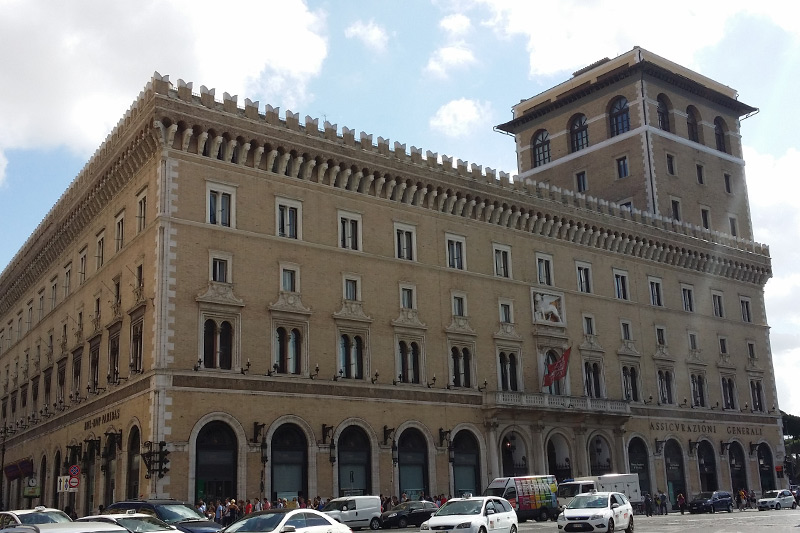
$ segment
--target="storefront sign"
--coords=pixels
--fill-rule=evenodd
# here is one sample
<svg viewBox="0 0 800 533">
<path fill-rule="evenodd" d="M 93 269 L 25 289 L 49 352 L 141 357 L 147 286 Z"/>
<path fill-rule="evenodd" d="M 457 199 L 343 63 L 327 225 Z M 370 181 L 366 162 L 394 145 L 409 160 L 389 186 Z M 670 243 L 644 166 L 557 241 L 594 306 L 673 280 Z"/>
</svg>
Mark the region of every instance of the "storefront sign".
<svg viewBox="0 0 800 533">
<path fill-rule="evenodd" d="M 84 430 L 89 430 L 98 426 L 109 423 L 120 418 L 120 409 L 115 409 L 93 418 L 84 422 Z"/>
<path fill-rule="evenodd" d="M 715 424 L 694 423 L 684 422 L 650 422 L 650 431 L 658 431 L 697 434 L 715 434 L 722 433 Z M 763 436 L 763 427 L 751 426 L 725 426 L 725 434 L 732 436 Z"/>
</svg>

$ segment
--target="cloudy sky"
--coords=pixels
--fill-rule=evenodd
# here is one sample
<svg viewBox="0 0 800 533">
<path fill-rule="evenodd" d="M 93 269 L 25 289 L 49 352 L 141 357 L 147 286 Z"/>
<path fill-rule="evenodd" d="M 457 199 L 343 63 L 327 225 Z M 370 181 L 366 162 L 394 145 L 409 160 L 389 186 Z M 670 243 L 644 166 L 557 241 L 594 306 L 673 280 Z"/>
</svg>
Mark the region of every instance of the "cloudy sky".
<svg viewBox="0 0 800 533">
<path fill-rule="evenodd" d="M 574 71 L 604 57 L 614 57 L 638 45 L 737 89 L 741 100 L 762 110 L 741 124 L 756 240 L 770 245 L 774 274 L 765 291 L 781 408 L 800 416 L 800 307 L 793 303 L 800 300 L 800 196 L 789 194 L 800 167 L 799 139 L 790 110 L 797 110 L 796 88 L 800 79 L 800 19 L 796 1 L 719 1 L 674 0 L 666 4 L 604 1 L 476 0 L 299 1 L 291 0 L 209 2 L 204 0 L 159 2 L 0 0 L 0 209 L 8 215 L 0 239 L 0 268 L 4 268 L 156 71 L 183 80 L 231 94 L 281 108 L 354 129 L 515 174 L 516 162 L 512 138 L 491 131 L 493 126 L 511 119 L 510 106 L 569 78 Z"/>
</svg>

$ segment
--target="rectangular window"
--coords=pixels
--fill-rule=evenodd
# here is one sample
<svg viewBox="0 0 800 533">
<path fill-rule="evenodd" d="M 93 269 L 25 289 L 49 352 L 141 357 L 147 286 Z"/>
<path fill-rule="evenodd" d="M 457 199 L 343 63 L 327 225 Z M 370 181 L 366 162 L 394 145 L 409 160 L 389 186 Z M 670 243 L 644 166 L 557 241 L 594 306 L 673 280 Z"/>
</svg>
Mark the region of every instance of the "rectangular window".
<svg viewBox="0 0 800 533">
<path fill-rule="evenodd" d="M 414 300 L 414 292 L 413 288 L 409 287 L 401 287 L 401 307 L 404 309 L 415 309 Z"/>
<path fill-rule="evenodd" d="M 681 220 L 681 205 L 680 200 L 676 199 L 671 199 L 671 215 L 674 220 L 679 221 Z"/>
<path fill-rule="evenodd" d="M 743 321 L 748 323 L 752 322 L 752 318 L 750 304 L 750 298 L 740 298 L 741 314 Z"/>
<path fill-rule="evenodd" d="M 728 353 L 727 348 L 727 339 L 723 337 L 719 337 L 719 346 L 720 354 L 726 354 Z"/>
<path fill-rule="evenodd" d="M 650 301 L 651 305 L 660 307 L 663 306 L 662 291 L 662 281 L 657 278 L 649 278 L 650 297 Z"/>
<path fill-rule="evenodd" d="M 738 227 L 737 218 L 734 216 L 729 216 L 730 235 L 734 237 L 738 237 Z"/>
<path fill-rule="evenodd" d="M 666 335 L 665 328 L 661 327 L 656 327 L 656 340 L 658 345 L 661 346 L 665 346 L 666 344 Z"/>
<path fill-rule="evenodd" d="M 544 255 L 537 254 L 537 264 L 538 280 L 539 284 L 550 286 L 553 286 L 552 271 L 552 257 Z"/>
<path fill-rule="evenodd" d="M 345 278 L 344 283 L 344 293 L 345 300 L 352 301 L 359 301 L 359 280 L 352 278 Z"/>
<path fill-rule="evenodd" d="M 395 232 L 395 246 L 396 258 L 405 260 L 414 261 L 415 259 L 415 247 L 416 243 L 415 228 L 409 225 L 396 223 L 394 226 Z"/>
<path fill-rule="evenodd" d="M 682 294 L 683 310 L 689 312 L 694 312 L 694 307 L 693 286 L 683 285 L 681 289 Z"/>
<path fill-rule="evenodd" d="M 212 281 L 223 283 L 227 283 L 227 272 L 228 264 L 227 260 L 218 258 L 212 258 Z"/>
<path fill-rule="evenodd" d="M 449 268 L 464 270 L 465 268 L 465 241 L 464 237 L 452 235 L 446 235 L 447 245 L 447 264 Z"/>
<path fill-rule="evenodd" d="M 102 232 L 97 235 L 96 248 L 96 270 L 98 270 L 103 266 L 104 262 L 104 233 Z"/>
<path fill-rule="evenodd" d="M 593 317 L 589 316 L 583 316 L 583 322 L 584 334 L 589 335 L 595 335 L 594 321 Z"/>
<path fill-rule="evenodd" d="M 583 263 L 576 263 L 577 275 L 577 282 L 578 290 L 583 293 L 592 293 L 591 267 L 589 264 Z"/>
<path fill-rule="evenodd" d="M 69 296 L 71 288 L 71 263 L 65 267 L 64 276 L 64 297 L 65 299 Z"/>
<path fill-rule="evenodd" d="M 704 184 L 704 169 L 703 165 L 697 163 L 696 168 L 696 175 L 698 184 Z"/>
<path fill-rule="evenodd" d="M 710 229 L 710 210 L 706 208 L 701 208 L 701 219 L 702 227 L 706 229 Z"/>
<path fill-rule="evenodd" d="M 755 344 L 752 342 L 747 342 L 747 347 L 748 355 L 749 359 L 756 359 Z"/>
<path fill-rule="evenodd" d="M 454 296 L 452 301 L 453 305 L 453 315 L 459 317 L 465 317 L 465 298 L 462 296 Z"/>
<path fill-rule="evenodd" d="M 695 352 L 698 348 L 697 339 L 697 334 L 693 332 L 688 332 L 689 349 Z"/>
<path fill-rule="evenodd" d="M 630 299 L 629 295 L 628 286 L 628 277 L 627 272 L 618 270 L 614 270 L 615 296 L 617 299 L 626 300 Z"/>
<path fill-rule="evenodd" d="M 293 239 L 302 239 L 300 228 L 301 222 L 301 204 L 295 201 L 284 199 L 278 199 L 276 211 L 276 228 L 278 236 Z"/>
<path fill-rule="evenodd" d="M 671 154 L 666 154 L 666 157 L 667 171 L 669 175 L 675 175 L 675 159 L 673 155 Z"/>
<path fill-rule="evenodd" d="M 58 285 L 58 281 L 57 277 L 51 280 L 50 303 L 50 309 L 52 310 L 56 307 L 57 301 Z"/>
<path fill-rule="evenodd" d="M 582 171 L 575 174 L 576 182 L 576 188 L 577 192 L 583 193 L 588 189 L 588 185 L 585 171 Z"/>
<path fill-rule="evenodd" d="M 87 271 L 87 250 L 85 246 L 79 253 L 79 273 L 78 271 L 79 279 L 79 284 L 83 284 L 85 282 Z"/>
<path fill-rule="evenodd" d="M 115 224 L 115 252 L 119 252 L 124 245 L 124 212 L 117 216 Z"/>
<path fill-rule="evenodd" d="M 618 178 L 624 178 L 629 176 L 628 161 L 627 157 L 616 158 L 616 169 Z"/>
<path fill-rule="evenodd" d="M 494 263 L 495 275 L 500 277 L 509 278 L 511 277 L 510 247 L 499 245 L 494 245 Z"/>
<path fill-rule="evenodd" d="M 209 190 L 209 203 L 208 220 L 210 224 L 226 227 L 231 227 L 231 217 L 232 197 L 232 193 L 214 189 Z"/>
<path fill-rule="evenodd" d="M 731 194 L 732 192 L 732 184 L 731 175 L 726 173 L 724 175 L 724 184 L 725 192 Z"/>
<path fill-rule="evenodd" d="M 501 302 L 499 307 L 500 317 L 500 322 L 507 324 L 513 323 L 512 311 L 512 307 L 510 303 L 505 303 Z"/>
<path fill-rule="evenodd" d="M 341 248 L 352 250 L 361 250 L 361 216 L 356 214 L 341 212 L 339 214 L 339 244 Z"/>
<path fill-rule="evenodd" d="M 45 303 L 44 288 L 38 294 L 38 318 L 40 321 L 44 317 L 45 311 Z"/>
<path fill-rule="evenodd" d="M 139 194 L 137 201 L 137 234 L 142 232 L 146 225 L 147 201 L 146 190 Z"/>
<path fill-rule="evenodd" d="M 297 271 L 293 269 L 283 268 L 281 275 L 281 287 L 282 291 L 292 293 L 297 293 Z"/>
<path fill-rule="evenodd" d="M 626 321 L 620 321 L 622 340 L 627 341 L 632 341 L 631 323 Z"/>
<path fill-rule="evenodd" d="M 722 293 L 714 292 L 713 291 L 712 296 L 713 315 L 716 317 L 724 318 L 724 314 L 723 299 Z"/>
</svg>

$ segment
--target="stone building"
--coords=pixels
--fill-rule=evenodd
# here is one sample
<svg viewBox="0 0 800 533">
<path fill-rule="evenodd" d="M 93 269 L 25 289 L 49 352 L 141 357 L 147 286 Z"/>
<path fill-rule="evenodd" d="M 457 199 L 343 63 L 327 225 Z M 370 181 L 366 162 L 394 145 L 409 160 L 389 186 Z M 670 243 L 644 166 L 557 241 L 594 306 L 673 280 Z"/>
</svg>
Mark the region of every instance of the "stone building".
<svg viewBox="0 0 800 533">
<path fill-rule="evenodd" d="M 763 292 L 772 270 L 767 247 L 752 240 L 739 137 L 739 118 L 755 111 L 720 84 L 638 48 L 617 58 L 587 67 L 567 82 L 514 107 L 514 120 L 497 128 L 517 137 L 519 178 L 362 133 L 266 107 L 226 94 L 217 102 L 215 92 L 156 74 L 0 277 L 0 382 L 2 386 L 3 506 L 74 504 L 81 515 L 118 499 L 155 496 L 179 498 L 328 496 L 351 494 L 480 493 L 493 477 L 537 472 L 566 477 L 637 471 L 643 490 L 695 493 L 702 489 L 777 486 L 783 451 Z M 546 378 L 568 350 L 567 375 Z"/>
</svg>

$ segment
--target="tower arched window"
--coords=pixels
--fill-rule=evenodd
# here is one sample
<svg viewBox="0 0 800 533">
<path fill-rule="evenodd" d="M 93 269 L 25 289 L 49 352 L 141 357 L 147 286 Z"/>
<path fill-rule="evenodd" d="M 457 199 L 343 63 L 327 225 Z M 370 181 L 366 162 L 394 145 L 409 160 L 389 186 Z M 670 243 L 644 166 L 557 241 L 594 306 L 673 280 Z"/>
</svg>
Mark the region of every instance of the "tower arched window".
<svg viewBox="0 0 800 533">
<path fill-rule="evenodd" d="M 669 110 L 669 105 L 667 101 L 665 96 L 663 94 L 658 96 L 657 101 L 657 107 L 658 125 L 661 130 L 669 132 L 670 131 Z"/>
<path fill-rule="evenodd" d="M 689 106 L 686 111 L 687 115 L 687 131 L 689 140 L 696 142 L 700 142 L 699 133 L 699 118 L 697 112 L 693 106 Z"/>
<path fill-rule="evenodd" d="M 549 135 L 546 130 L 541 130 L 534 135 L 533 144 L 533 167 L 538 167 L 550 162 L 550 144 Z"/>
<path fill-rule="evenodd" d="M 716 117 L 714 121 L 715 141 L 717 150 L 723 152 L 727 153 L 728 152 L 726 144 L 725 133 L 725 123 L 721 117 Z"/>
<path fill-rule="evenodd" d="M 570 126 L 571 152 L 576 152 L 589 146 L 588 125 L 586 115 L 580 114 L 571 121 Z"/>
<path fill-rule="evenodd" d="M 630 119 L 628 102 L 626 98 L 622 97 L 619 97 L 612 102 L 609 119 L 610 119 L 610 132 L 612 137 L 621 134 L 630 130 Z"/>
<path fill-rule="evenodd" d="M 358 335 L 352 335 L 344 334 L 340 336 L 339 355 L 339 372 L 342 377 L 354 379 L 363 379 L 364 351 L 364 343 L 362 337 Z"/>
<path fill-rule="evenodd" d="M 400 354 L 401 371 L 400 376 L 400 381 L 406 383 L 420 383 L 420 352 L 419 345 L 415 342 L 400 341 L 398 346 Z"/>
<path fill-rule="evenodd" d="M 277 369 L 278 373 L 300 374 L 301 370 L 302 336 L 301 332 L 296 328 L 289 330 L 283 327 L 277 327 L 275 341 L 276 339 Z"/>
<path fill-rule="evenodd" d="M 230 370 L 232 366 L 233 340 L 233 326 L 228 320 L 220 320 L 208 319 L 204 322 L 203 343 L 203 366 L 206 368 L 217 368 Z"/>
</svg>

